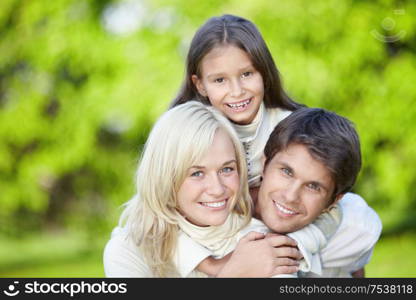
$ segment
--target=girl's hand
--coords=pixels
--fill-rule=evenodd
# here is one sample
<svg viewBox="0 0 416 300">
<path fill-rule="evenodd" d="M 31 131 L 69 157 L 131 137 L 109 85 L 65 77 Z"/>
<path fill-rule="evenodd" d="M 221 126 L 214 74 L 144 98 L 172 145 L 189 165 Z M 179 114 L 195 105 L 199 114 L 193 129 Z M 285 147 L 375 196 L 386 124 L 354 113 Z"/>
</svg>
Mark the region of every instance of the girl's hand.
<svg viewBox="0 0 416 300">
<path fill-rule="evenodd" d="M 289 274 L 297 272 L 299 264 L 297 260 L 301 258 L 301 254 L 296 247 L 296 242 L 290 238 L 284 235 L 270 234 L 266 235 L 256 232 L 250 232 L 240 240 L 236 248 L 232 254 L 229 260 L 218 274 L 218 277 L 271 277 L 280 274 Z"/>
</svg>

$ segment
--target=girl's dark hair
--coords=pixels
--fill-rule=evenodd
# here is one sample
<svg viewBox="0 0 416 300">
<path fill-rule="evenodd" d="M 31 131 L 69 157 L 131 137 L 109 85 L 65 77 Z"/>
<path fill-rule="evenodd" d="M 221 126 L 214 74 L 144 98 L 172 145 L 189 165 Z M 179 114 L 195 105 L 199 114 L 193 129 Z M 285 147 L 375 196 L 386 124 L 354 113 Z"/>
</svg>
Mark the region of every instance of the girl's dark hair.
<svg viewBox="0 0 416 300">
<path fill-rule="evenodd" d="M 233 45 L 245 51 L 250 57 L 254 67 L 259 71 L 262 76 L 264 83 L 264 102 L 266 107 L 277 107 L 293 111 L 302 106 L 295 102 L 287 95 L 283 89 L 279 74 L 273 59 L 269 50 L 259 31 L 253 23 L 241 17 L 230 15 L 223 15 L 223 16 L 210 18 L 196 33 L 192 40 L 186 61 L 186 73 L 184 81 L 178 94 L 171 104 L 171 107 L 184 103 L 191 100 L 197 100 L 210 105 L 209 99 L 199 94 L 191 78 L 194 74 L 201 78 L 201 72 L 200 67 L 202 59 L 215 47 L 223 45 Z"/>
<path fill-rule="evenodd" d="M 359 138 L 357 133 L 352 123 L 347 119 L 341 116 L 323 109 L 313 108 L 301 108 L 294 112 L 278 124 L 273 131 L 270 136 L 264 150 L 265 158 L 265 168 L 277 153 L 283 151 L 293 144 L 300 144 L 305 146 L 308 150 L 311 156 L 323 163 L 330 172 L 335 183 L 334 197 L 340 194 L 350 191 L 354 184 L 361 168 L 361 154 Z"/>
</svg>

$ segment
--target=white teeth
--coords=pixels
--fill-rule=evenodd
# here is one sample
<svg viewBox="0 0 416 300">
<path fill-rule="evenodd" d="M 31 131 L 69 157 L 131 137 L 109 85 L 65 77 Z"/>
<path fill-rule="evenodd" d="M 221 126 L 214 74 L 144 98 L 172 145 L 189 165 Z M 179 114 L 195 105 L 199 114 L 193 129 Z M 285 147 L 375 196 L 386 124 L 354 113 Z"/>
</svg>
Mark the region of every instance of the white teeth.
<svg viewBox="0 0 416 300">
<path fill-rule="evenodd" d="M 220 207 L 225 205 L 226 201 L 224 200 L 225 201 L 215 202 L 202 202 L 201 204 L 205 206 L 216 208 Z"/>
<path fill-rule="evenodd" d="M 296 214 L 296 212 L 289 210 L 285 208 L 276 202 L 274 202 L 276 207 L 277 207 L 279 211 L 283 212 L 283 213 L 292 215 Z"/>
<path fill-rule="evenodd" d="M 233 104 L 231 103 L 227 104 L 229 107 L 234 108 L 243 108 L 245 107 L 250 103 L 251 99 L 248 99 L 248 100 L 241 102 L 237 104 Z"/>
</svg>

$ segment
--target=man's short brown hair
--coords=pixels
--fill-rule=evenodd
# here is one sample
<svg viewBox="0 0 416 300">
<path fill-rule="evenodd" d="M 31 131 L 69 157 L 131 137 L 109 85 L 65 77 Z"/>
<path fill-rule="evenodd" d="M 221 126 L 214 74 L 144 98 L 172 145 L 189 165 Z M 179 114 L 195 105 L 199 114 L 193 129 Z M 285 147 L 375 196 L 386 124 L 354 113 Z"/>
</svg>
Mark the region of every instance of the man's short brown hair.
<svg viewBox="0 0 416 300">
<path fill-rule="evenodd" d="M 331 174 L 335 184 L 334 197 L 340 194 L 343 194 L 351 190 L 355 182 L 361 167 L 361 155 L 359 137 L 351 121 L 332 112 L 323 109 L 313 108 L 300 108 L 294 112 L 278 124 L 271 134 L 265 147 L 264 152 L 266 158 L 265 163 L 265 168 L 277 153 L 286 149 L 292 144 L 300 144 L 306 146 L 311 156 L 321 162 L 327 167 Z"/>
</svg>

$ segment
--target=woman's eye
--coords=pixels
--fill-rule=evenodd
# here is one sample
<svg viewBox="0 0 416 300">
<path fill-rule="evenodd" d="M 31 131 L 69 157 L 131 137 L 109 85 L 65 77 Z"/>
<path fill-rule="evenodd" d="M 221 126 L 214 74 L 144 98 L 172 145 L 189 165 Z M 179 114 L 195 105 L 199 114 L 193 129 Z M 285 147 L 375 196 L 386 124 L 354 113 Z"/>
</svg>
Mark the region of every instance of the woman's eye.
<svg viewBox="0 0 416 300">
<path fill-rule="evenodd" d="M 214 82 L 219 83 L 223 83 L 224 82 L 224 78 L 216 78 L 214 81 Z"/>
<path fill-rule="evenodd" d="M 195 171 L 197 172 L 193 172 L 191 175 L 191 177 L 199 177 L 203 176 L 203 172 L 201 171 Z"/>
<path fill-rule="evenodd" d="M 229 173 L 235 170 L 233 169 L 235 168 L 230 167 L 226 167 L 222 169 L 221 172 L 224 173 Z"/>
<path fill-rule="evenodd" d="M 242 77 L 248 77 L 253 73 L 251 72 L 244 72 L 242 75 Z"/>
</svg>

